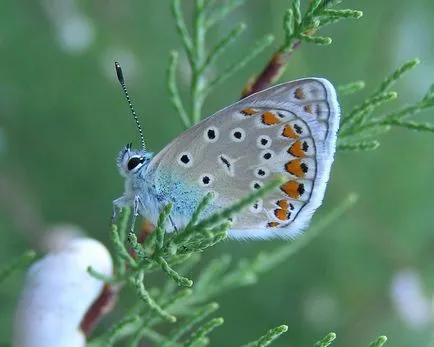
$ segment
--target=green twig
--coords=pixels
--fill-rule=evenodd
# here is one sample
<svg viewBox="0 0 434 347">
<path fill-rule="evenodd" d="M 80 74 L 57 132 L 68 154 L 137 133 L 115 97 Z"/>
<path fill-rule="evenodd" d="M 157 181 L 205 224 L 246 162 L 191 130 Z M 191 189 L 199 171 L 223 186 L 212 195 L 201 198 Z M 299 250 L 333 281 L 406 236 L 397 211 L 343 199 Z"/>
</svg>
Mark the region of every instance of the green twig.
<svg viewBox="0 0 434 347">
<path fill-rule="evenodd" d="M 397 69 L 381 83 L 379 87 L 374 93 L 374 95 L 378 95 L 385 92 L 407 73 L 420 63 L 420 61 L 417 57 L 405 63 Z"/>
<path fill-rule="evenodd" d="M 340 96 L 343 96 L 352 94 L 361 90 L 366 87 L 364 81 L 355 81 L 344 85 L 339 86 L 338 85 L 337 90 Z"/>
<path fill-rule="evenodd" d="M 187 319 L 180 323 L 180 325 L 170 333 L 168 340 L 172 342 L 175 342 L 190 330 L 191 330 L 193 326 L 199 323 L 211 314 L 216 311 L 219 307 L 217 303 L 210 303 L 199 309 L 197 312 Z M 170 344 L 166 344 L 161 347 L 168 347 Z"/>
<path fill-rule="evenodd" d="M 169 94 L 169 98 L 177 113 L 181 119 L 185 127 L 188 128 L 191 126 L 190 120 L 184 108 L 179 92 L 176 82 L 176 73 L 178 62 L 178 54 L 176 51 L 172 51 L 170 55 L 170 60 L 167 73 L 168 86 Z"/>
<path fill-rule="evenodd" d="M 121 259 L 131 268 L 136 268 L 136 264 L 137 265 L 135 261 L 128 252 L 123 242 L 121 242 L 120 235 L 118 232 L 118 227 L 114 223 L 111 227 L 111 237 L 115 252 L 115 259 L 118 259 L 116 262 L 118 264 L 122 264 L 122 260 L 118 260 Z M 120 265 L 118 270 L 122 269 L 122 265 Z"/>
<path fill-rule="evenodd" d="M 261 72 L 253 81 L 249 81 L 243 91 L 242 98 L 262 90 L 270 86 L 270 84 L 275 83 L 285 71 L 292 53 L 304 42 L 325 45 L 332 43 L 332 39 L 328 37 L 314 36 L 318 29 L 332 23 L 348 18 L 359 18 L 364 14 L 360 11 L 350 10 L 330 10 L 329 7 L 334 5 L 336 2 L 324 0 L 314 0 L 310 1 L 304 14 L 301 13 L 300 0 L 293 0 L 290 8 L 285 11 L 283 22 L 283 28 L 285 36 L 283 43 L 275 53 Z"/>
<path fill-rule="evenodd" d="M 419 123 L 412 121 L 407 121 L 395 119 L 390 119 L 392 120 L 386 120 L 381 123 L 386 125 L 393 126 L 397 126 L 407 128 L 411 130 L 419 131 L 434 132 L 434 124 L 428 123 Z"/>
<path fill-rule="evenodd" d="M 256 42 L 256 43 L 248 54 L 247 54 L 240 60 L 234 63 L 221 72 L 217 77 L 210 81 L 207 89 L 206 94 L 208 95 L 214 91 L 216 87 L 217 87 L 231 77 L 237 72 L 242 69 L 245 65 L 262 52 L 274 41 L 274 36 L 268 35 L 263 38 Z"/>
<path fill-rule="evenodd" d="M 229 0 L 224 3 L 218 8 L 213 10 L 206 22 L 206 28 L 208 29 L 214 25 L 218 22 L 224 19 L 227 15 L 246 2 L 248 0 Z"/>
<path fill-rule="evenodd" d="M 328 334 L 323 338 L 319 341 L 315 343 L 315 347 L 328 347 L 336 338 L 336 334 L 333 332 L 332 332 Z"/>
<path fill-rule="evenodd" d="M 182 276 L 177 272 L 171 268 L 167 262 L 163 257 L 159 257 L 158 261 L 161 265 L 164 272 L 171 278 L 180 286 L 186 287 L 190 287 L 193 285 L 193 281 L 187 278 Z"/>
<path fill-rule="evenodd" d="M 88 266 L 87 271 L 91 276 L 105 283 L 115 284 L 119 283 L 119 279 L 116 277 L 110 277 L 103 274 L 95 270 L 92 266 Z"/>
<path fill-rule="evenodd" d="M 189 59 L 189 61 L 193 61 L 193 42 L 188 32 L 186 24 L 182 14 L 181 5 L 181 0 L 171 0 L 171 8 L 175 21 L 177 29 L 181 37 L 183 44 L 185 50 Z"/>
<path fill-rule="evenodd" d="M 369 347 L 380 347 L 384 345 L 387 341 L 387 337 L 385 336 L 381 336 L 376 339 L 376 340 L 371 343 L 370 343 Z"/>
<path fill-rule="evenodd" d="M 264 196 L 273 191 L 278 187 L 285 182 L 285 178 L 276 178 L 278 179 L 273 179 L 268 182 L 260 189 L 235 203 L 221 211 L 203 220 L 197 224 L 196 229 L 205 229 L 218 223 L 223 220 L 229 219 L 232 216 L 252 204 L 259 199 Z"/>
<path fill-rule="evenodd" d="M 101 336 L 89 343 L 89 347 L 96 347 L 101 346 L 108 347 L 113 345 L 120 339 L 125 336 L 129 334 L 128 328 L 134 325 L 141 320 L 140 316 L 136 315 L 127 316 L 120 320 L 112 327 Z"/>
<path fill-rule="evenodd" d="M 193 333 L 189 339 L 184 343 L 184 347 L 191 347 L 195 345 L 198 341 L 202 339 L 216 328 L 224 323 L 224 322 L 223 318 L 216 318 L 212 319 L 203 325 Z"/>
<path fill-rule="evenodd" d="M 198 221 L 200 216 L 209 204 L 213 199 L 213 194 L 211 193 L 207 193 L 193 213 L 184 231 L 185 234 L 190 234 L 192 229 L 196 225 Z"/>
<path fill-rule="evenodd" d="M 202 73 L 214 63 L 222 54 L 228 47 L 230 45 L 235 42 L 235 41 L 241 34 L 246 28 L 245 23 L 240 23 L 231 31 L 219 42 L 215 46 L 208 55 L 199 72 Z"/>
<path fill-rule="evenodd" d="M 191 96 L 192 123 L 195 124 L 201 120 L 202 116 L 202 110 L 205 99 L 204 91 L 206 83 L 206 79 L 202 70 L 202 66 L 204 65 L 206 57 L 205 34 L 206 36 L 205 17 L 205 13 L 204 0 L 195 0 L 195 8 L 193 24 L 193 59 L 190 61 L 192 69 Z"/>
<path fill-rule="evenodd" d="M 146 337 L 153 342 L 158 346 L 164 346 L 162 345 L 168 341 L 168 340 L 165 336 L 153 330 L 146 328 L 142 328 L 144 329 L 141 329 L 139 334 L 133 339 L 130 345 L 130 347 L 134 347 L 141 346 L 143 345 L 139 345 L 140 341 L 143 337 Z M 171 343 L 169 347 L 181 347 L 181 345 L 179 344 L 175 344 Z"/>
<path fill-rule="evenodd" d="M 155 312 L 161 317 L 165 320 L 172 323 L 176 322 L 176 317 L 168 313 L 161 308 L 152 298 L 149 293 L 145 288 L 143 281 L 144 272 L 139 272 L 138 276 L 134 279 L 130 279 L 131 284 L 134 286 L 138 294 L 145 304 L 147 304 L 149 308 Z"/>
<path fill-rule="evenodd" d="M 13 272 L 14 272 L 20 269 L 28 267 L 36 258 L 36 252 L 32 250 L 27 251 L 12 262 L 2 269 L 0 271 L 0 286 L 4 280 L 5 281 Z"/>
<path fill-rule="evenodd" d="M 339 150 L 344 151 L 371 151 L 377 149 L 380 144 L 377 140 L 370 140 L 372 141 L 350 142 L 352 143 L 339 142 L 337 146 Z"/>
<path fill-rule="evenodd" d="M 166 224 L 171 212 L 173 207 L 172 203 L 169 202 L 168 204 L 164 206 L 162 211 L 160 213 L 159 218 L 157 222 L 157 225 L 154 232 L 156 236 L 156 241 L 155 245 L 156 247 L 155 254 L 159 254 L 162 249 L 164 245 L 164 239 L 166 231 Z"/>
<path fill-rule="evenodd" d="M 243 346 L 244 347 L 264 347 L 269 345 L 270 344 L 288 330 L 288 326 L 286 325 L 282 325 L 268 331 L 265 335 L 261 337 L 257 340 L 253 342 L 251 342 Z"/>
</svg>

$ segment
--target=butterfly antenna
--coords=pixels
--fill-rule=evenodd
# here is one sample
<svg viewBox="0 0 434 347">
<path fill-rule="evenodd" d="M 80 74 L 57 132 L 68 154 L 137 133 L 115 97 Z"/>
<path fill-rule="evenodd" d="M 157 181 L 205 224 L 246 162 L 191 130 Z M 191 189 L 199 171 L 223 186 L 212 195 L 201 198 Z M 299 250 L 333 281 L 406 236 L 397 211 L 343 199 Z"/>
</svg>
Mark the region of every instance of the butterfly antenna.
<svg viewBox="0 0 434 347">
<path fill-rule="evenodd" d="M 141 141 L 142 149 L 145 150 L 145 145 L 143 133 L 142 128 L 140 124 L 136 113 L 134 109 L 126 87 L 123 74 L 122 69 L 119 63 L 115 61 L 115 67 L 117 75 L 118 80 L 122 88 L 127 101 L 138 129 Z"/>
</svg>

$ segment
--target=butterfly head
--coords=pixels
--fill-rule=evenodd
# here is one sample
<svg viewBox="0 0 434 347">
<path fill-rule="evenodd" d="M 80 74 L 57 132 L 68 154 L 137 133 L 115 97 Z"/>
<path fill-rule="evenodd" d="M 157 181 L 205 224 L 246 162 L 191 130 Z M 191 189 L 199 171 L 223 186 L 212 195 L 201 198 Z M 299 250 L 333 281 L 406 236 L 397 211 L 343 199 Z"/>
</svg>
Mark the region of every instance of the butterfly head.
<svg viewBox="0 0 434 347">
<path fill-rule="evenodd" d="M 119 153 L 117 163 L 120 173 L 124 177 L 130 177 L 135 176 L 141 174 L 148 165 L 152 158 L 152 153 L 147 152 L 144 150 L 136 150 L 131 148 L 131 144 L 127 144 Z"/>
</svg>

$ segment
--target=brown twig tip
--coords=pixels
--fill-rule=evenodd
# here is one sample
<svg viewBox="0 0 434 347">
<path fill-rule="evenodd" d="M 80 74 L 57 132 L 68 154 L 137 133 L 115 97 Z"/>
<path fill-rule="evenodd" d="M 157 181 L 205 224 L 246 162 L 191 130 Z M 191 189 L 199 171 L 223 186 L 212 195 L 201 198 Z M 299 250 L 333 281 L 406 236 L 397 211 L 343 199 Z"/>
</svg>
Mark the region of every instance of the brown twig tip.
<svg viewBox="0 0 434 347">
<path fill-rule="evenodd" d="M 321 21 L 317 18 L 313 19 L 311 26 L 303 29 L 301 29 L 301 16 L 299 19 L 298 25 L 301 32 L 297 35 L 293 35 L 293 23 L 291 19 L 294 11 L 290 10 L 286 13 L 290 16 L 285 17 L 284 23 L 286 35 L 285 43 L 275 52 L 269 62 L 258 76 L 253 80 L 248 81 L 242 91 L 241 99 L 242 99 L 250 95 L 263 90 L 269 87 L 281 77 L 285 70 L 292 54 L 302 43 L 302 38 L 307 41 L 307 37 L 312 37 L 318 30 Z M 330 5 L 330 1 L 325 0 L 322 6 L 326 7 Z M 312 1 L 309 1 L 309 6 L 311 5 Z M 327 40 L 323 43 L 330 41 L 330 39 Z"/>
<path fill-rule="evenodd" d="M 267 88 L 277 81 L 280 78 L 284 71 L 291 55 L 291 52 L 285 53 L 287 52 L 278 51 L 273 55 L 271 59 L 266 66 L 259 75 L 259 76 L 255 78 L 248 81 L 243 89 L 241 99 Z M 299 40 L 293 47 L 293 49 L 298 48 Z"/>
<path fill-rule="evenodd" d="M 118 295 L 119 287 L 111 284 L 105 284 L 102 291 L 100 295 L 94 302 L 86 313 L 81 322 L 80 327 L 85 336 L 89 336 L 94 328 L 101 318 L 112 310 L 116 304 Z"/>
<path fill-rule="evenodd" d="M 149 220 L 144 220 L 141 226 L 140 232 L 138 238 L 138 242 L 142 245 L 149 236 L 154 231 L 155 227 Z"/>
</svg>

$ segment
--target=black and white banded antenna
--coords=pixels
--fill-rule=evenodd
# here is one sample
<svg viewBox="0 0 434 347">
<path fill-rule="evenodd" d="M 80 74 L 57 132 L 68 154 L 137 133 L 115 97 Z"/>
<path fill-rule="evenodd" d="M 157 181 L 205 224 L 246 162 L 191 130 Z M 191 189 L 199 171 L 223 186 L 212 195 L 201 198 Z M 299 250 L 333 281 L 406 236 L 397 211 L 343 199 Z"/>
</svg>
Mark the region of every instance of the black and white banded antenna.
<svg viewBox="0 0 434 347">
<path fill-rule="evenodd" d="M 145 150 L 145 144 L 143 132 L 136 113 L 134 109 L 126 87 L 123 74 L 122 69 L 119 63 L 115 61 L 115 67 L 117 75 L 118 80 L 122 88 L 127 101 L 133 117 L 137 126 L 139 133 L 141 141 L 142 149 Z"/>
</svg>

